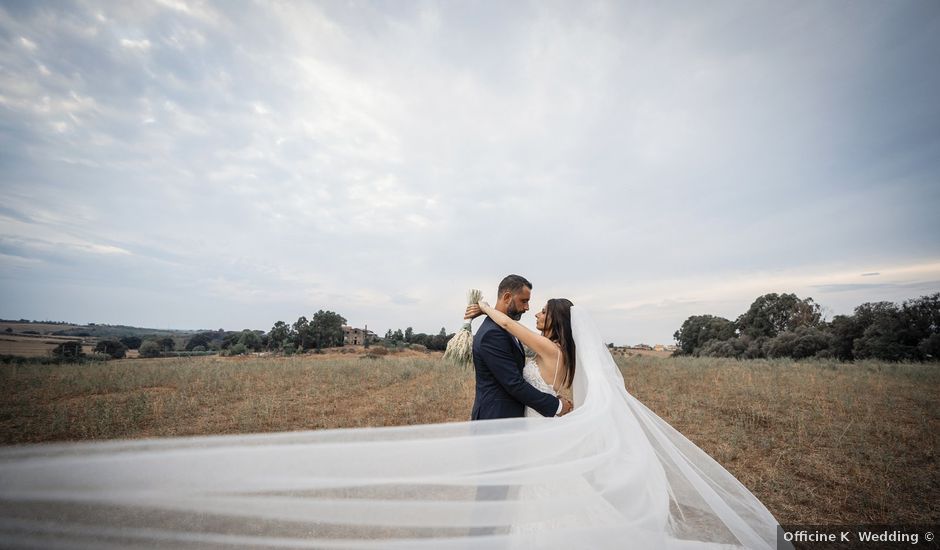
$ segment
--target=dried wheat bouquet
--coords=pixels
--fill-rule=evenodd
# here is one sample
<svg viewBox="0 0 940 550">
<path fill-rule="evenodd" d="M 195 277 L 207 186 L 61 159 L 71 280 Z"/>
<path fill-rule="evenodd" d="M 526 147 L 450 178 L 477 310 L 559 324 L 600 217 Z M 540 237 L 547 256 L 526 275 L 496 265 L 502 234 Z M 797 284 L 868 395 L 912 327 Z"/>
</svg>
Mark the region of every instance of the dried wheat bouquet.
<svg viewBox="0 0 940 550">
<path fill-rule="evenodd" d="M 443 358 L 457 365 L 465 367 L 469 366 L 472 362 L 472 347 L 473 339 L 471 331 L 471 321 L 468 320 L 448 343 Z M 471 289 L 468 293 L 468 305 L 477 304 L 482 298 L 482 291 L 475 289 Z"/>
</svg>

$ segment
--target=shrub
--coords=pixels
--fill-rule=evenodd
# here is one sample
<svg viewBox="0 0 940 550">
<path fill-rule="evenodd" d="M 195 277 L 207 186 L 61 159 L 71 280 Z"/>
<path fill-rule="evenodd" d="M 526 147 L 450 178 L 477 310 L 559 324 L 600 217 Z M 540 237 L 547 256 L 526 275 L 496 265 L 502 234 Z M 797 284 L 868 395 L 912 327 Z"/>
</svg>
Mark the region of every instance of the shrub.
<svg viewBox="0 0 940 550">
<path fill-rule="evenodd" d="M 240 342 L 235 344 L 229 348 L 229 355 L 242 355 L 246 354 L 248 350 L 247 346 L 243 343 Z"/>
<path fill-rule="evenodd" d="M 814 327 L 803 326 L 798 328 L 794 331 L 782 332 L 768 342 L 767 347 L 767 355 L 774 358 L 783 357 L 790 357 L 796 359 L 802 359 L 817 356 L 827 356 L 831 355 L 830 349 L 833 342 L 832 336 Z"/>
<path fill-rule="evenodd" d="M 123 344 L 129 349 L 139 349 L 142 343 L 142 339 L 137 336 L 126 336 L 119 339 L 119 341 Z"/>
<path fill-rule="evenodd" d="M 741 339 L 748 342 L 747 347 L 741 356 L 744 359 L 753 359 L 764 358 L 767 356 L 766 352 L 766 348 L 769 338 L 765 337 L 750 338 L 746 336 L 742 336 Z"/>
<path fill-rule="evenodd" d="M 160 357 L 162 354 L 162 349 L 160 343 L 153 340 L 147 340 L 140 345 L 139 352 L 139 356 L 143 358 L 151 358 Z"/>
<path fill-rule="evenodd" d="M 117 340 L 103 340 L 98 342 L 95 348 L 95 352 L 106 354 L 113 358 L 118 359 L 126 356 L 127 347 L 121 342 Z"/>
<path fill-rule="evenodd" d="M 925 358 L 929 360 L 936 360 L 940 359 L 940 333 L 935 333 L 921 341 L 918 348 Z"/>
<path fill-rule="evenodd" d="M 58 358 L 68 360 L 76 360 L 85 356 L 83 351 L 81 342 L 77 341 L 68 341 L 60 344 L 51 351 L 52 355 Z"/>
<path fill-rule="evenodd" d="M 733 338 L 725 340 L 710 340 L 695 352 L 695 356 L 714 357 L 740 358 L 744 354 L 747 349 L 747 343 L 739 338 Z"/>
</svg>

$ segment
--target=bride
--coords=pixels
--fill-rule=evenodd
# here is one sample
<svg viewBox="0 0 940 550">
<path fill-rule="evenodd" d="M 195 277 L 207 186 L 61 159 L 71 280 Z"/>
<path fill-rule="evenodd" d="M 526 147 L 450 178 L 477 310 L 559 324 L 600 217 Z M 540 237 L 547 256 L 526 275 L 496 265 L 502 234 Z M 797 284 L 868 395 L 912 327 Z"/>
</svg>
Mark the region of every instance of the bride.
<svg viewBox="0 0 940 550">
<path fill-rule="evenodd" d="M 0 539 L 9 547 L 151 547 L 372 548 L 466 549 L 503 548 L 776 548 L 776 520 L 757 498 L 721 466 L 628 393 L 621 374 L 586 310 L 558 300 L 539 314 L 540 333 L 520 334 L 538 352 L 526 375 L 557 392 L 570 383 L 575 409 L 559 419 L 525 417 L 431 425 L 15 446 L 0 449 Z M 512 488 L 508 491 L 480 492 L 480 488 Z M 563 326 L 570 310 L 570 335 Z M 479 312 L 493 314 L 484 302 Z"/>
</svg>

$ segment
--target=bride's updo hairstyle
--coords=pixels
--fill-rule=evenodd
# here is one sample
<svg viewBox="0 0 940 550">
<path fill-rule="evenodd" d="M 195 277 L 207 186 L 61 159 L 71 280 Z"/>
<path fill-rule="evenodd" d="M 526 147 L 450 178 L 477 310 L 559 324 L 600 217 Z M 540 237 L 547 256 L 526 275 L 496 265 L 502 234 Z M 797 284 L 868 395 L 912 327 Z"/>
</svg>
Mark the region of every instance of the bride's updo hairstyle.
<svg viewBox="0 0 940 550">
<path fill-rule="evenodd" d="M 545 336 L 559 344 L 563 355 L 564 363 L 567 367 L 563 384 L 570 389 L 573 380 L 576 366 L 576 351 L 571 324 L 571 309 L 574 305 L 570 300 L 563 298 L 548 299 L 546 306 Z"/>
</svg>

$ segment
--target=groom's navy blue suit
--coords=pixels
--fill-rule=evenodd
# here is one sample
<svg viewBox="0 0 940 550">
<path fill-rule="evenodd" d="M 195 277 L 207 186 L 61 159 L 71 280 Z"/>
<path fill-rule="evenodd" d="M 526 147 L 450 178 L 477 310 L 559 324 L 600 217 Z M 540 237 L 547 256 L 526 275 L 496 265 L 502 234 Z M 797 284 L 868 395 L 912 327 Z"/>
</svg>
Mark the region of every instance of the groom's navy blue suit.
<svg viewBox="0 0 940 550">
<path fill-rule="evenodd" d="M 531 407 L 544 416 L 554 417 L 559 407 L 558 398 L 538 390 L 523 379 L 522 372 L 525 362 L 525 356 L 522 347 L 514 337 L 487 316 L 473 339 L 473 358 L 476 382 L 476 392 L 471 418 L 473 420 L 519 417 L 524 416 L 525 406 Z"/>
</svg>

